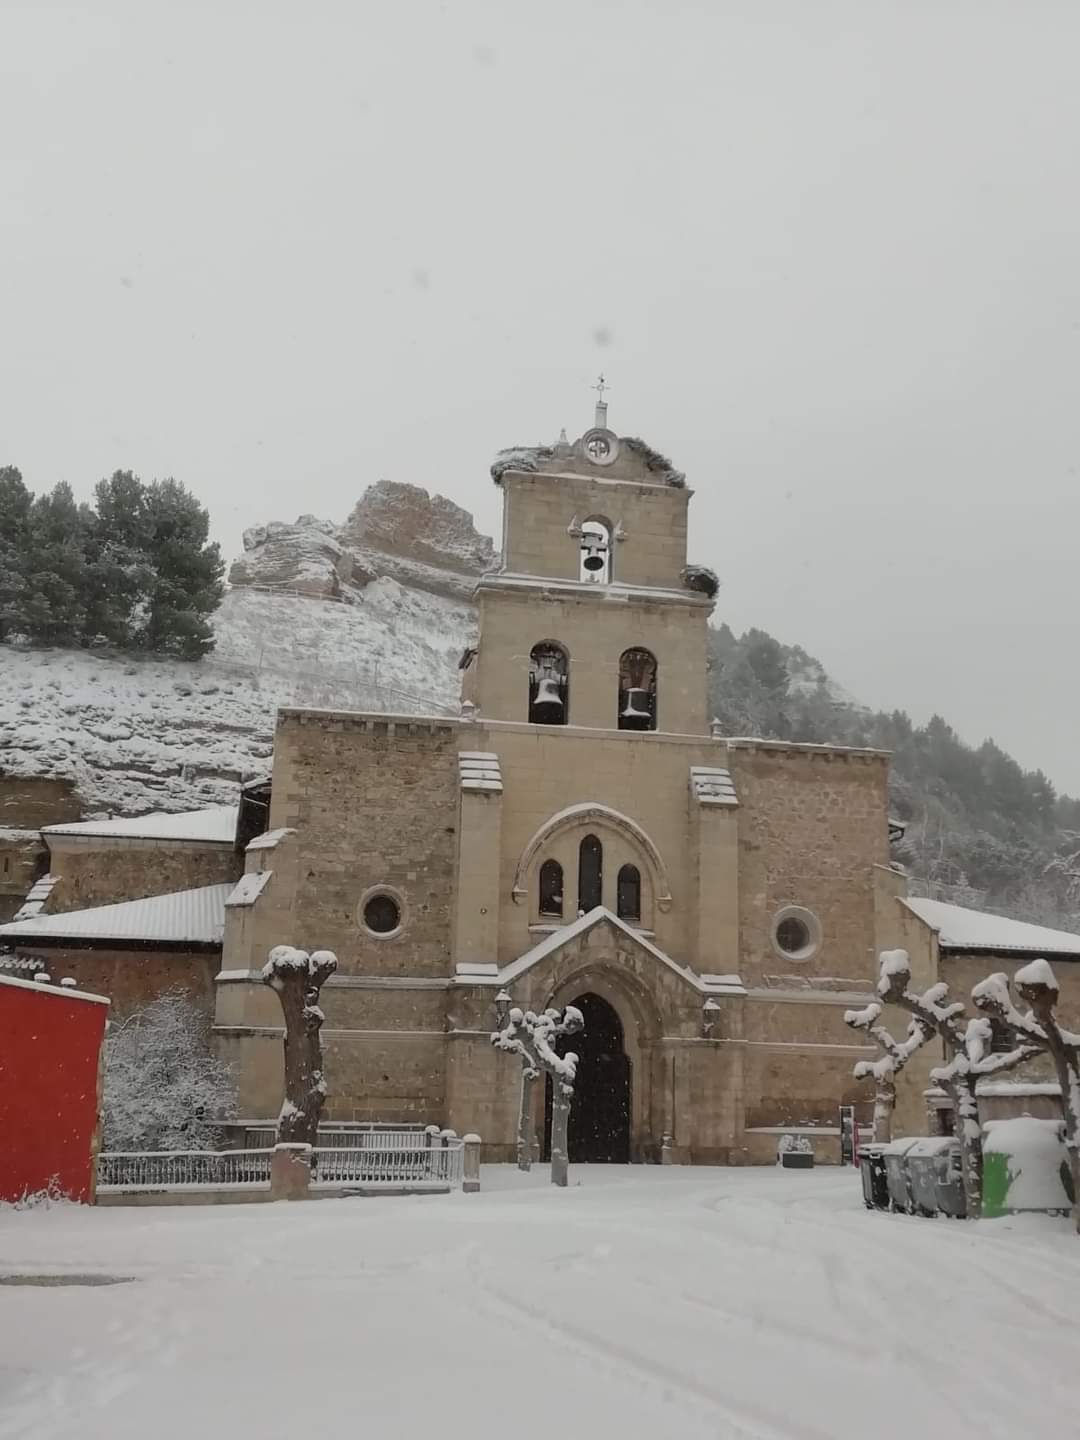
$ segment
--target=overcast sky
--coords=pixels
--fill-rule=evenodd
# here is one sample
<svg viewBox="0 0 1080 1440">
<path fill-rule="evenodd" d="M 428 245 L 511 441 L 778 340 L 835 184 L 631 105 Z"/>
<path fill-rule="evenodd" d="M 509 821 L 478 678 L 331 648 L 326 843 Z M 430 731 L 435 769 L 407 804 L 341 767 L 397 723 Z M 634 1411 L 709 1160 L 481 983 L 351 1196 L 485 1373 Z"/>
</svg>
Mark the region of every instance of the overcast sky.
<svg viewBox="0 0 1080 1440">
<path fill-rule="evenodd" d="M 722 575 L 717 617 L 802 644 L 866 704 L 942 714 L 973 744 L 990 735 L 1064 788 L 1080 794 L 1078 619 L 1080 272 L 1080 7 L 1075 0 L 786 0 L 592 0 L 298 3 L 0 0 L 0 463 L 17 463 L 35 490 L 66 478 L 81 496 L 116 467 L 183 480 L 212 510 L 216 534 L 231 557 L 246 525 L 309 511 L 341 520 L 367 484 L 384 476 L 442 491 L 497 534 L 499 496 L 486 471 L 496 448 L 578 434 L 590 424 L 595 372 L 609 376 L 612 427 L 668 452 L 696 489 L 691 555 Z"/>
</svg>

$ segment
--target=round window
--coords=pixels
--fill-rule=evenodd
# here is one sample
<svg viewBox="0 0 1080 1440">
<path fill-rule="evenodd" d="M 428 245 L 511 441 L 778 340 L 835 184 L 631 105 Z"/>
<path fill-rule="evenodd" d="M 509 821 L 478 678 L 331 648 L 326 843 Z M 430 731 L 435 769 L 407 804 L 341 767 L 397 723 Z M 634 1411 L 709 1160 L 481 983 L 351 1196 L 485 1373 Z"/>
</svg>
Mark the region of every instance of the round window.
<svg viewBox="0 0 1080 1440">
<path fill-rule="evenodd" d="M 821 940 L 820 926 L 815 916 L 809 911 L 800 907 L 787 907 L 778 913 L 774 920 L 773 933 L 773 942 L 777 952 L 788 959 L 803 960 L 808 959 L 816 952 Z"/>
<path fill-rule="evenodd" d="M 363 907 L 363 919 L 365 927 L 375 935 L 387 935 L 397 930 L 401 922 L 401 909 L 394 897 L 386 893 L 378 893 L 367 899 Z"/>
</svg>

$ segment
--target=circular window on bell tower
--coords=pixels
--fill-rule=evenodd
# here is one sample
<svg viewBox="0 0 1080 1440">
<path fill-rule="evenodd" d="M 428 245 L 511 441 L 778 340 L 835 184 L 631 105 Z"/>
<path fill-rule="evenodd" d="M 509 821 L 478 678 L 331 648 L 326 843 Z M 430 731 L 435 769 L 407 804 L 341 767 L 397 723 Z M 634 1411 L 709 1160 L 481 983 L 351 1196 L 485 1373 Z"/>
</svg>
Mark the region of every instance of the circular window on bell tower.
<svg viewBox="0 0 1080 1440">
<path fill-rule="evenodd" d="M 609 465 L 617 458 L 619 447 L 618 439 L 613 432 L 605 428 L 596 427 L 588 431 L 582 438 L 582 445 L 586 455 L 594 465 Z"/>
<path fill-rule="evenodd" d="M 380 886 L 365 892 L 358 905 L 358 918 L 364 930 L 371 936 L 382 939 L 392 938 L 400 932 L 403 924 L 403 904 L 400 896 L 388 887 Z"/>
</svg>

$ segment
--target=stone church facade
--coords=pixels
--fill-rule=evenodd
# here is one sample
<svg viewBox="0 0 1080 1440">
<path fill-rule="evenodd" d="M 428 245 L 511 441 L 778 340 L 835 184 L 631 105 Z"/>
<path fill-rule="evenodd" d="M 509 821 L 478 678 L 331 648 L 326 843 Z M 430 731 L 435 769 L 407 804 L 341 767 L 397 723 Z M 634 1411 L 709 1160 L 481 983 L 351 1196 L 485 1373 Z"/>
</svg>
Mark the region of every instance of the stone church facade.
<svg viewBox="0 0 1080 1440">
<path fill-rule="evenodd" d="M 890 941 L 897 883 L 888 867 L 887 758 L 881 753 L 731 738 L 711 733 L 706 704 L 707 629 L 716 577 L 686 559 L 691 489 L 660 455 L 609 431 L 602 405 L 594 428 L 573 444 L 503 454 L 494 470 L 505 501 L 501 567 L 478 582 L 479 646 L 464 657 L 461 718 L 287 710 L 278 714 L 268 831 L 246 849 L 247 876 L 228 902 L 213 1031 L 218 1052 L 237 1064 L 245 1115 L 273 1116 L 281 1101 L 280 1012 L 258 973 L 274 943 L 335 950 L 340 970 L 324 991 L 329 1119 L 427 1120 L 482 1134 L 488 1159 L 511 1157 L 517 1110 L 517 1062 L 490 1046 L 495 994 L 506 990 L 520 1007 L 579 1005 L 587 1017 L 571 1135 L 571 1159 L 659 1159 L 750 1164 L 773 1159 L 779 1129 L 808 1126 L 827 1136 L 842 1103 L 867 1103 L 867 1090 L 852 1080 L 852 1062 L 867 1053 L 841 1019 L 845 1008 L 869 1001 L 878 949 Z M 545 1130 L 543 1087 L 536 1087 L 536 1136 Z"/>
</svg>

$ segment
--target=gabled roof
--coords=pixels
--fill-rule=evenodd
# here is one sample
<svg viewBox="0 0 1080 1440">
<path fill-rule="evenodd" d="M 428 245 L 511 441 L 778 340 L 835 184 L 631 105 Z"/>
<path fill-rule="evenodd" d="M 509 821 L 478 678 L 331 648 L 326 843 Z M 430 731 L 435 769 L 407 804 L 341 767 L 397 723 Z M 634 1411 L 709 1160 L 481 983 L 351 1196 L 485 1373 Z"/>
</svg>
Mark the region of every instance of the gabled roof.
<svg viewBox="0 0 1080 1440">
<path fill-rule="evenodd" d="M 493 966 L 466 965 L 457 967 L 457 981 L 462 984 L 483 985 L 506 985 L 598 924 L 607 923 L 695 988 L 705 994 L 746 994 L 738 976 L 701 976 L 689 968 L 680 965 L 638 931 L 603 906 L 599 906 L 570 923 L 557 929 L 516 959 L 500 969 Z"/>
<path fill-rule="evenodd" d="M 125 838 L 231 844 L 235 841 L 238 805 L 212 807 L 181 813 L 153 812 L 138 818 L 122 818 L 45 826 L 42 833 L 45 837 Z"/>
<path fill-rule="evenodd" d="M 220 884 L 53 915 L 47 915 L 0 925 L 0 940 L 15 939 L 26 941 L 100 941 L 214 945 L 222 942 L 226 901 L 234 889 L 233 884 Z"/>
<path fill-rule="evenodd" d="M 982 952 L 1009 951 L 1026 954 L 1044 954 L 1073 955 L 1080 959 L 1080 935 L 1039 926 L 986 912 L 978 911 L 939 901 L 914 896 L 902 902 L 938 934 L 939 947 L 943 950 Z"/>
</svg>

